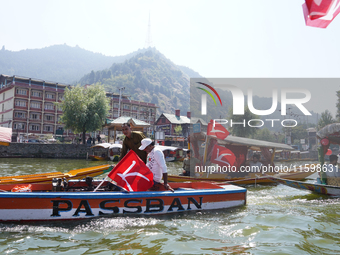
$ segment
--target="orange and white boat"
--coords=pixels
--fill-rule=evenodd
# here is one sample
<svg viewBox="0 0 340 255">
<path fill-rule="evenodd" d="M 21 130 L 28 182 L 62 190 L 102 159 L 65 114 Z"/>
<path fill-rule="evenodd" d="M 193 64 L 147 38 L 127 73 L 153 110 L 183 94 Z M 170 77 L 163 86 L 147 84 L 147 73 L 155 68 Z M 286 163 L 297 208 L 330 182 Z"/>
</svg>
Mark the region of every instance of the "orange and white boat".
<svg viewBox="0 0 340 255">
<path fill-rule="evenodd" d="M 93 218 L 105 216 L 110 216 L 131 214 L 136 215 L 143 215 L 166 214 L 193 211 L 220 209 L 242 206 L 246 204 L 246 189 L 236 186 L 228 184 L 216 184 L 203 182 L 197 183 L 175 183 L 171 184 L 174 191 L 165 190 L 138 192 L 133 192 L 129 193 L 120 191 L 112 191 L 115 187 L 111 182 L 104 182 L 101 187 L 97 192 L 92 192 L 93 188 L 99 184 L 99 182 L 69 181 L 66 188 L 62 191 L 53 192 L 53 188 L 52 184 L 31 184 L 22 188 L 16 187 L 15 191 L 27 191 L 25 192 L 4 192 L 0 193 L 0 222 L 11 221 L 44 221 L 67 220 L 76 220 Z"/>
</svg>

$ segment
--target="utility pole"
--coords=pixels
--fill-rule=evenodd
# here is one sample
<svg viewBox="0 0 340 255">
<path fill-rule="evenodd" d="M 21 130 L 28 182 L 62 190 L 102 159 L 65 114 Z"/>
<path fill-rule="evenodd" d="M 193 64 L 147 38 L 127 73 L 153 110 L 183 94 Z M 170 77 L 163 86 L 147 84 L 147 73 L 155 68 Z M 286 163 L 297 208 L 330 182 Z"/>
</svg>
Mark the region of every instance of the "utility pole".
<svg viewBox="0 0 340 255">
<path fill-rule="evenodd" d="M 124 88 L 126 87 L 122 87 L 120 88 L 119 89 L 119 104 L 118 113 L 118 117 L 120 117 L 121 102 L 122 90 L 126 89 Z"/>
</svg>

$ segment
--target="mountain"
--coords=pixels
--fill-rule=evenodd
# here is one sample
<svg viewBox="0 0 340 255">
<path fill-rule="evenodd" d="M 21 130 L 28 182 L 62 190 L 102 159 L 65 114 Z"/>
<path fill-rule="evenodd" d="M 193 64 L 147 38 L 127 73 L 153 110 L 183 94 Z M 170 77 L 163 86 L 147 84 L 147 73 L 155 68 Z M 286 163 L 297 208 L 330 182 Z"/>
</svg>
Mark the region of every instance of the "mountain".
<svg viewBox="0 0 340 255">
<path fill-rule="evenodd" d="M 27 77 L 68 84 L 73 84 L 85 74 L 94 70 L 101 70 L 109 67 L 114 63 L 120 63 L 145 50 L 146 49 L 139 50 L 126 55 L 113 57 L 91 52 L 76 46 L 77 47 L 72 47 L 65 45 L 55 45 L 39 49 L 30 49 L 18 51 L 9 51 L 3 46 L 0 52 L 0 73 L 8 75 L 15 75 Z"/>
<path fill-rule="evenodd" d="M 154 103 L 159 107 L 158 113 L 174 113 L 176 109 L 180 109 L 183 115 L 189 110 L 189 79 L 189 75 L 199 75 L 189 68 L 185 67 L 179 67 L 173 63 L 162 54 L 154 48 L 149 48 L 147 51 L 139 53 L 122 63 L 114 63 L 110 68 L 95 72 L 93 71 L 83 77 L 79 81 L 81 85 L 98 83 L 104 85 L 107 92 L 118 92 L 118 88 L 125 87 L 124 94 L 129 95 L 132 100 L 137 100 Z"/>
</svg>

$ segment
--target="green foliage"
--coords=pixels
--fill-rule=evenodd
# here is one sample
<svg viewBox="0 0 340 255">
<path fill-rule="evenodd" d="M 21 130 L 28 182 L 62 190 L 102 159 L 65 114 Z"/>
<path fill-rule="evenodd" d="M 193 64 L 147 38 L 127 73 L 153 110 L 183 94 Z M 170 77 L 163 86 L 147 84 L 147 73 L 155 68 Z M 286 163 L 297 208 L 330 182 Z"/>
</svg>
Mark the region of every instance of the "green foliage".
<svg viewBox="0 0 340 255">
<path fill-rule="evenodd" d="M 86 90 L 84 87 L 77 86 L 71 89 L 65 89 L 64 100 L 60 103 L 62 107 L 63 113 L 61 117 L 61 121 L 65 126 L 66 129 L 71 129 L 75 133 L 83 133 L 83 143 L 85 143 L 85 132 L 92 132 L 97 130 L 101 130 L 102 126 L 105 122 L 106 117 L 109 109 L 109 102 L 103 87 L 98 85 L 89 86 Z"/>
<path fill-rule="evenodd" d="M 176 134 L 177 135 L 181 135 L 182 133 L 182 129 L 181 125 L 179 125 L 175 127 L 174 130 Z"/>
<path fill-rule="evenodd" d="M 321 115 L 320 120 L 319 120 L 317 125 L 318 129 L 320 129 L 327 125 L 335 122 L 335 121 L 332 116 L 330 112 L 327 110 L 325 110 L 325 111 L 321 113 Z"/>
<path fill-rule="evenodd" d="M 337 94 L 337 98 L 336 109 L 337 109 L 336 116 L 337 121 L 340 122 L 340 91 L 337 91 L 336 94 Z"/>
<path fill-rule="evenodd" d="M 229 109 L 228 115 L 228 119 L 232 119 L 233 123 L 238 122 L 236 123 L 241 123 L 245 122 L 245 126 L 242 124 L 236 124 L 229 128 L 230 133 L 233 135 L 241 137 L 248 137 L 248 138 L 252 137 L 257 133 L 258 129 L 259 128 L 253 127 L 248 126 L 248 121 L 252 119 L 259 119 L 259 117 L 251 112 L 248 107 L 245 107 L 244 115 L 233 115 L 233 109 L 231 106 Z"/>
<path fill-rule="evenodd" d="M 305 129 L 303 125 L 297 125 L 297 126 L 290 128 L 286 128 L 288 133 L 289 131 L 291 135 L 291 140 L 296 144 L 295 140 L 297 140 L 299 144 L 301 138 L 302 139 L 307 139 L 308 134 L 306 128 Z"/>
<path fill-rule="evenodd" d="M 278 142 L 277 136 L 276 136 L 267 129 L 268 128 L 262 128 L 264 129 L 260 129 L 257 131 L 258 132 L 254 134 L 253 138 L 256 139 L 264 141 L 274 142 Z"/>
</svg>

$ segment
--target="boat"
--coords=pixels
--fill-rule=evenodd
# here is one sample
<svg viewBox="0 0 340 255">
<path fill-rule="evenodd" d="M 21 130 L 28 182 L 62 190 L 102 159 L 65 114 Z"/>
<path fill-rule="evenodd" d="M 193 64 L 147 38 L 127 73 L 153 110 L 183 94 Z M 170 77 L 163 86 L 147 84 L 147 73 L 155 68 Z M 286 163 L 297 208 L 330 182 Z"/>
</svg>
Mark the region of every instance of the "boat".
<svg viewBox="0 0 340 255">
<path fill-rule="evenodd" d="M 178 147 L 170 146 L 156 145 L 156 147 L 160 149 L 163 152 L 165 159 L 166 162 L 181 161 L 184 157 L 184 151 L 182 148 Z"/>
<path fill-rule="evenodd" d="M 281 178 L 271 177 L 270 177 L 272 180 L 278 183 L 291 187 L 298 189 L 307 190 L 311 191 L 315 193 L 332 196 L 340 196 L 340 187 L 338 186 L 327 185 L 315 183 L 309 183 L 298 181 L 294 181 Z"/>
<path fill-rule="evenodd" d="M 109 153 L 110 157 L 109 155 L 111 161 L 119 161 L 121 151 L 122 147 L 122 144 L 112 144 L 109 148 Z"/>
<path fill-rule="evenodd" d="M 260 183 L 276 183 L 266 176 L 270 175 L 282 178 L 297 180 L 302 180 L 314 173 L 311 170 L 313 164 L 303 164 L 288 166 L 276 166 L 273 162 L 276 150 L 292 151 L 294 148 L 286 144 L 263 141 L 259 140 L 228 135 L 225 139 L 219 139 L 214 136 L 207 135 L 202 132 L 190 135 L 191 146 L 194 153 L 194 157 L 199 158 L 206 157 L 204 166 L 195 166 L 195 175 L 189 176 L 168 175 L 169 182 L 181 182 L 190 181 L 195 182 L 199 181 L 230 182 L 241 185 Z M 254 172 L 248 171 L 245 164 L 247 155 L 255 152 L 261 154 L 263 166 L 261 172 Z M 218 150 L 227 150 L 229 154 L 235 154 L 235 160 L 231 164 L 223 166 L 216 162 L 218 157 L 219 162 L 226 160 Z M 205 146 L 209 147 L 206 151 Z M 204 152 L 202 153 L 203 148 Z"/>
<path fill-rule="evenodd" d="M 229 184 L 216 184 L 207 182 L 193 183 L 171 183 L 173 191 L 165 190 L 137 192 L 114 191 L 117 187 L 110 182 L 106 181 L 95 193 L 92 188 L 99 184 L 99 181 L 86 182 L 82 181 L 69 181 L 63 190 L 56 191 L 52 184 L 33 184 L 23 187 L 16 187 L 15 191 L 29 191 L 27 192 L 0 192 L 0 222 L 44 221 L 79 220 L 107 216 L 126 215 L 147 215 L 170 214 L 192 211 L 196 211 L 231 208 L 246 205 L 246 189 L 241 187 Z"/>
<path fill-rule="evenodd" d="M 121 144 L 101 143 L 90 147 L 93 148 L 93 154 L 88 156 L 90 159 L 100 161 L 109 160 L 114 161 L 118 161 L 120 156 L 120 150 L 122 149 L 122 145 Z"/>
<path fill-rule="evenodd" d="M 53 178 L 61 179 L 65 178 L 66 180 L 73 179 L 82 179 L 86 177 L 94 177 L 108 172 L 112 169 L 111 165 L 106 164 L 106 165 L 97 166 L 79 169 L 71 170 L 67 173 L 57 172 L 44 173 L 28 175 L 8 176 L 0 177 L 0 190 L 4 190 L 7 191 L 11 189 L 13 185 L 20 184 L 25 183 L 23 184 L 36 183 L 50 183 Z M 9 189 L 6 185 L 10 185 Z"/>
<path fill-rule="evenodd" d="M 11 142 L 12 133 L 12 129 L 11 128 L 1 127 L 0 128 L 0 146 L 9 146 Z"/>
</svg>

